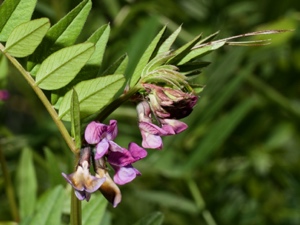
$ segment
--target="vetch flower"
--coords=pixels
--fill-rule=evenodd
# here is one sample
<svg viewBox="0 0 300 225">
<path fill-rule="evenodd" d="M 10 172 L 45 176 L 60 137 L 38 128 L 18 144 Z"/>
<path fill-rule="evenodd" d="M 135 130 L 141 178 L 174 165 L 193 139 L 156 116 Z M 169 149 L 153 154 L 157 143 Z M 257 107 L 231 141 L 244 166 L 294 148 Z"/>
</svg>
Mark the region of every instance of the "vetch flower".
<svg viewBox="0 0 300 225">
<path fill-rule="evenodd" d="M 120 185 L 123 185 L 127 183 L 132 181 L 137 176 L 142 174 L 136 169 L 131 164 L 147 156 L 147 151 L 142 148 L 135 143 L 133 143 L 133 142 L 129 144 L 128 150 L 124 148 L 122 152 L 112 152 L 108 155 L 107 160 L 114 169 L 116 173 L 115 172 L 114 178 L 114 182 Z"/>
<path fill-rule="evenodd" d="M 119 189 L 116 183 L 122 185 L 132 181 L 137 176 L 142 174 L 136 169 L 131 164 L 147 156 L 147 152 L 141 147 L 133 142 L 129 144 L 128 149 L 120 147 L 118 144 L 113 141 L 117 135 L 117 120 L 110 120 L 110 124 L 106 125 L 98 122 L 92 122 L 86 127 L 85 134 L 85 139 L 88 144 L 95 146 L 95 151 L 92 152 L 92 157 L 94 168 L 96 173 L 95 177 L 99 179 L 106 179 L 99 188 L 100 191 L 109 202 L 115 207 L 120 203 L 122 197 Z M 112 180 L 110 176 L 106 164 L 108 162 L 115 171 L 113 179 Z M 164 133 L 164 130 L 160 128 L 161 129 Z"/>
<path fill-rule="evenodd" d="M 117 135 L 118 132 L 117 127 L 117 121 L 115 120 L 110 120 L 110 124 L 108 125 L 103 124 L 92 121 L 86 128 L 85 133 L 85 140 L 90 144 L 96 144 L 96 151 L 95 158 L 96 160 L 101 158 L 106 154 L 107 154 L 109 149 L 113 150 L 114 151 L 122 151 L 122 148 L 119 146 L 114 142 L 113 141 Z"/>
<path fill-rule="evenodd" d="M 101 178 L 99 177 L 92 176 L 89 171 L 90 163 L 90 159 L 91 151 L 90 147 L 86 147 L 81 150 L 81 154 L 80 159 L 76 168 L 76 171 L 73 173 L 68 175 L 64 173 L 62 173 L 63 177 L 65 178 L 67 182 L 71 184 L 75 190 L 75 194 L 78 199 L 80 200 L 84 200 L 89 201 L 91 194 L 92 193 L 99 189 L 101 185 L 105 182 L 106 178 L 104 177 Z"/>
<path fill-rule="evenodd" d="M 141 132 L 142 138 L 143 138 L 142 145 L 144 148 L 161 149 L 163 145 L 162 141 L 161 136 L 167 135 L 167 131 L 152 123 L 151 112 L 150 106 L 147 101 L 143 101 L 139 103 L 136 105 L 138 115 L 139 123 L 139 128 Z"/>
</svg>

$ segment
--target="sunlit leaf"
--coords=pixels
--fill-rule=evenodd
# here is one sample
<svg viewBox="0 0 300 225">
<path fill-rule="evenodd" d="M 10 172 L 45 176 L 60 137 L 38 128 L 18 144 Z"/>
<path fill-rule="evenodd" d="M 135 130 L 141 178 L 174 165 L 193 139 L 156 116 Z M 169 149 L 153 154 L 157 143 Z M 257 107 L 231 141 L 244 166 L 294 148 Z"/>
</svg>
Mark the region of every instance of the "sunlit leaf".
<svg viewBox="0 0 300 225">
<path fill-rule="evenodd" d="M 3 2 L 3 3 L 0 7 L 0 41 L 6 41 L 8 37 L 14 28 L 21 24 L 30 20 L 32 14 L 36 4 L 37 0 L 7 0 Z"/>
<path fill-rule="evenodd" d="M 69 85 L 71 87 L 75 85 L 79 82 L 85 80 L 91 79 L 97 77 L 97 76 L 99 72 L 105 51 L 110 32 L 110 27 L 109 25 L 105 25 L 103 26 L 102 26 L 94 33 L 92 35 L 87 41 L 89 43 L 93 43 L 95 47 L 95 49 L 93 53 L 89 59 L 76 77 Z"/>
<path fill-rule="evenodd" d="M 73 79 L 88 60 L 92 54 L 94 50 L 94 45 L 91 43 L 82 43 L 84 44 L 79 44 L 69 47 L 60 50 L 54 53 L 44 60 L 39 69 L 36 76 L 36 82 L 40 88 L 47 90 L 53 90 L 58 89 L 64 86 L 69 83 Z"/>
<path fill-rule="evenodd" d="M 80 106 L 80 113 L 82 119 L 98 111 L 107 104 L 111 101 L 114 96 L 123 85 L 125 80 L 123 75 L 108 75 L 110 76 L 101 77 L 81 82 L 74 87 L 78 95 Z M 59 117 L 65 120 L 70 120 L 70 112 L 71 91 L 69 91 L 64 97 L 60 104 L 59 111 Z"/>
<path fill-rule="evenodd" d="M 90 58 L 87 63 L 87 65 L 95 65 L 100 66 L 102 62 L 104 53 L 105 52 L 106 44 L 107 44 L 110 32 L 110 26 L 108 25 L 103 25 L 89 38 L 88 38 L 87 42 L 94 43 L 95 45 L 95 50 L 91 57 Z"/>
<path fill-rule="evenodd" d="M 157 35 L 153 40 L 146 50 L 142 56 L 139 61 L 131 78 L 130 82 L 130 86 L 134 86 L 138 81 L 140 78 L 142 71 L 147 64 L 150 59 L 152 54 L 157 46 L 162 36 L 165 31 L 166 27 L 164 27 Z"/>
<path fill-rule="evenodd" d="M 193 59 L 197 58 L 204 55 L 221 47 L 227 42 L 225 41 L 221 41 L 223 42 L 212 42 L 212 43 L 199 48 L 195 49 L 192 50 L 183 57 L 178 63 L 178 65 L 181 65 L 186 63 Z"/>
<path fill-rule="evenodd" d="M 172 45 L 176 39 L 181 30 L 181 26 L 174 31 L 163 43 L 159 48 L 157 54 L 158 56 L 161 53 L 169 51 Z"/>
<path fill-rule="evenodd" d="M 173 54 L 174 56 L 168 60 L 168 63 L 171 64 L 175 65 L 184 57 L 188 54 L 193 46 L 201 39 L 202 35 L 199 35 L 196 37 L 191 41 L 187 43 L 178 49 L 173 52 Z"/>
<path fill-rule="evenodd" d="M 91 0 L 84 0 L 65 16 L 50 28 L 42 42 L 40 46 L 36 50 L 30 58 L 27 66 L 29 71 L 31 71 L 35 65 L 40 63 L 51 54 L 56 51 L 60 49 L 74 44 L 78 37 L 85 23 L 91 8 Z"/>
<path fill-rule="evenodd" d="M 21 24 L 14 29 L 10 35 L 7 41 L 5 51 L 11 55 L 15 57 L 24 57 L 30 55 L 36 48 L 39 45 L 50 26 L 49 19 L 45 18 L 41 18 L 41 19 L 34 20 Z"/>
</svg>

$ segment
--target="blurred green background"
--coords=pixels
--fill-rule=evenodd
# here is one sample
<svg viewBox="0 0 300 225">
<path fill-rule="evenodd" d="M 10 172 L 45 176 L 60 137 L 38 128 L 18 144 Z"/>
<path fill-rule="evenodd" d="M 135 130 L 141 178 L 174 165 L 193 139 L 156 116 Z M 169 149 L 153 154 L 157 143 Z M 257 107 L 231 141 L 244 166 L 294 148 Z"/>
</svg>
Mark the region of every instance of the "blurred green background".
<svg viewBox="0 0 300 225">
<path fill-rule="evenodd" d="M 136 178 L 133 182 L 121 187 L 123 200 L 115 210 L 109 205 L 102 224 L 129 225 L 151 212 L 162 211 L 165 225 L 206 224 L 238 225 L 267 224 L 300 224 L 300 67 L 300 4 L 298 0 L 275 1 L 267 0 L 256 1 L 234 0 L 164 0 L 127 0 L 94 0 L 92 10 L 78 42 L 86 40 L 90 34 L 103 24 L 110 23 L 112 29 L 103 64 L 104 69 L 127 51 L 130 60 L 127 72 L 130 72 L 149 43 L 163 25 L 168 25 L 169 34 L 182 24 L 183 28 L 175 44 L 179 47 L 201 32 L 205 36 L 220 30 L 219 38 L 265 29 L 295 29 L 295 31 L 277 35 L 255 37 L 260 39 L 272 38 L 272 44 L 267 46 L 253 47 L 227 46 L 205 57 L 206 61 L 212 62 L 198 78 L 198 82 L 206 85 L 198 104 L 191 115 L 184 120 L 189 126 L 188 130 L 174 137 L 164 137 L 164 150 L 149 150 L 149 156 L 135 165 L 142 173 L 141 177 Z M 11 95 L 8 101 L 0 103 L 0 146 L 5 156 L 7 165 L 17 192 L 17 198 L 21 198 L 20 174 L 21 152 L 27 149 L 32 153 L 36 185 L 38 195 L 58 184 L 67 185 L 59 173 L 72 171 L 74 159 L 43 106 L 24 80 L 14 69 L 5 70 L 7 63 L 2 57 L 0 67 L 0 89 L 8 89 Z M 125 147 L 131 141 L 142 143 L 137 124 L 136 112 L 132 105 L 127 104 L 114 112 L 110 117 L 119 120 L 119 135 L 116 142 Z M 79 0 L 39 0 L 33 18 L 48 16 L 53 24 L 78 4 Z M 4 179 L 0 169 L 0 221 L 11 219 L 7 197 L 4 190 Z M 100 194 L 91 198 L 101 198 Z"/>
</svg>

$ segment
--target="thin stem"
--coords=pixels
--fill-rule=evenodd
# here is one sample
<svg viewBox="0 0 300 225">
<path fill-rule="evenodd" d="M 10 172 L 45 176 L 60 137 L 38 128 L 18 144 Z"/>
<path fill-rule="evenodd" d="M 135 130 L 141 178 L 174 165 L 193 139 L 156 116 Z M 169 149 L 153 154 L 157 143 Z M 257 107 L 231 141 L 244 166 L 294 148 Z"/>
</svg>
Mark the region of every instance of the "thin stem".
<svg viewBox="0 0 300 225">
<path fill-rule="evenodd" d="M 195 182 L 192 179 L 188 178 L 187 181 L 187 183 L 191 192 L 193 196 L 197 206 L 200 212 L 201 212 L 204 219 L 208 225 L 217 225 L 217 224 L 214 219 L 212 215 L 209 210 L 206 209 L 206 205 L 201 193 Z"/>
<path fill-rule="evenodd" d="M 49 113 L 53 120 L 57 126 L 61 134 L 65 140 L 71 151 L 75 154 L 77 154 L 77 150 L 75 144 L 72 139 L 69 133 L 63 123 L 58 116 L 57 112 L 55 110 L 43 92 L 36 84 L 34 80 L 31 76 L 29 72 L 27 72 L 17 60 L 13 57 L 8 54 L 3 50 L 5 50 L 4 46 L 0 43 L 0 50 L 11 62 L 14 65 L 27 81 L 37 95 L 40 99 Z"/>
<path fill-rule="evenodd" d="M 14 221 L 19 222 L 19 212 L 17 206 L 15 195 L 14 188 L 12 184 L 11 178 L 8 170 L 5 158 L 0 145 L 0 159 L 1 169 L 3 174 L 5 187 L 6 189 L 6 194 L 8 198 L 9 203 L 12 216 Z"/>
<path fill-rule="evenodd" d="M 74 192 L 75 191 L 72 191 L 71 198 L 71 206 L 70 223 L 72 225 L 81 225 L 82 223 L 82 215 L 81 206 L 81 202 L 76 196 Z"/>
</svg>

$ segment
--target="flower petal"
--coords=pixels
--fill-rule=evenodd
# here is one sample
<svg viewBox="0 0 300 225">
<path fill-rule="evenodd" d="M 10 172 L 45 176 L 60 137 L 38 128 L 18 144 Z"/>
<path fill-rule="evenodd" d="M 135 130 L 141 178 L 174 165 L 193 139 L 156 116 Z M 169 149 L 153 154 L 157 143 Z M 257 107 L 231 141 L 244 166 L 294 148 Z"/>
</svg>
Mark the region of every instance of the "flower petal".
<svg viewBox="0 0 300 225">
<path fill-rule="evenodd" d="M 148 133 L 161 136 L 166 135 L 167 135 L 167 132 L 161 128 L 154 124 L 147 122 L 140 122 L 139 125 L 140 130 L 142 131 L 142 130 Z"/>
<path fill-rule="evenodd" d="M 102 140 L 97 144 L 96 149 L 95 159 L 97 160 L 103 157 L 107 152 L 109 148 L 109 144 L 107 140 L 108 139 L 104 139 Z"/>
<path fill-rule="evenodd" d="M 136 161 L 131 155 L 131 154 L 127 149 L 123 149 L 123 150 L 121 153 L 120 151 L 114 152 L 111 151 L 108 155 L 107 160 L 110 164 L 116 166 L 120 167 L 125 166 L 132 163 Z"/>
<path fill-rule="evenodd" d="M 157 135 L 154 135 L 144 131 L 141 131 L 142 136 L 143 140 L 142 141 L 142 145 L 144 148 L 157 149 L 162 149 L 163 145 L 163 143 L 161 137 Z"/>
<path fill-rule="evenodd" d="M 92 193 L 99 189 L 101 185 L 105 182 L 105 178 L 98 178 L 94 176 L 90 175 L 88 179 L 86 181 L 85 179 L 84 185 L 85 183 L 85 188 L 86 192 Z"/>
<path fill-rule="evenodd" d="M 101 133 L 103 126 L 101 124 L 94 121 L 92 121 L 92 122 L 88 124 L 85 130 L 85 140 L 90 144 L 97 144 L 101 139 Z"/>
<path fill-rule="evenodd" d="M 109 141 L 109 150 L 112 152 L 123 152 L 123 149 L 125 148 L 123 148 L 114 142 L 113 141 Z"/>
<path fill-rule="evenodd" d="M 112 141 L 113 140 L 116 138 L 118 132 L 117 125 L 117 121 L 115 120 L 110 120 L 110 124 L 107 127 L 107 136 L 106 136 L 108 140 Z"/>
<path fill-rule="evenodd" d="M 136 161 L 146 157 L 147 155 L 147 151 L 144 149 L 140 147 L 140 146 L 133 142 L 132 141 L 129 145 L 128 149 L 131 154 L 131 155 L 135 160 Z"/>
<path fill-rule="evenodd" d="M 132 181 L 137 175 L 137 174 L 141 174 L 137 170 L 130 165 L 129 165 L 125 167 L 121 167 L 115 168 L 116 172 L 113 179 L 116 184 L 123 185 L 127 183 Z"/>
<path fill-rule="evenodd" d="M 85 191 L 81 191 L 75 190 L 75 194 L 78 199 L 81 200 L 81 201 L 87 199 L 85 200 L 89 201 L 89 196 L 88 199 Z"/>
<path fill-rule="evenodd" d="M 185 123 L 178 120 L 172 119 L 163 119 L 165 120 L 160 120 L 162 124 L 162 129 L 164 129 L 168 134 L 169 135 L 177 134 L 187 129 L 189 127 Z"/>
</svg>

